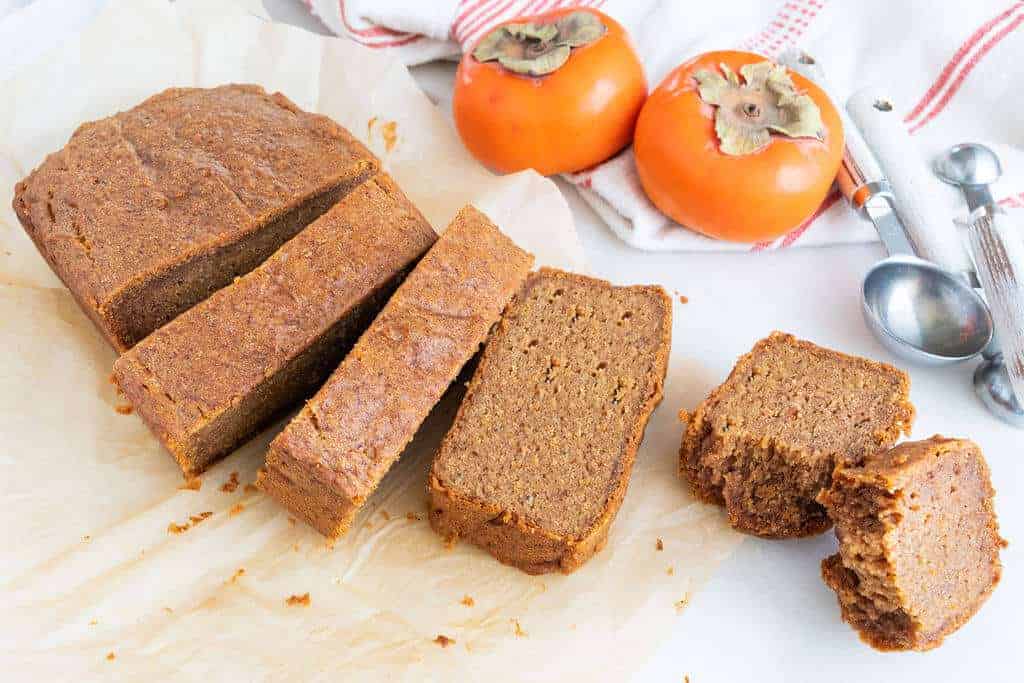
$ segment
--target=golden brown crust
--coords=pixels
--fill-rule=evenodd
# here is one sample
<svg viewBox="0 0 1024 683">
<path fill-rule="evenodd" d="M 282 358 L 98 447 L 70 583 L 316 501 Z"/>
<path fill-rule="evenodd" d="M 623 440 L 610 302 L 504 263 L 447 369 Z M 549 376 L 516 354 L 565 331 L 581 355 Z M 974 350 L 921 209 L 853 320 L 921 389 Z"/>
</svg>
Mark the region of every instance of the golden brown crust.
<svg viewBox="0 0 1024 683">
<path fill-rule="evenodd" d="M 283 246 L 263 264 L 157 330 L 120 357 L 114 364 L 115 378 L 148 426 L 178 461 L 186 476 L 194 476 L 300 399 L 308 397 L 338 363 L 405 274 L 437 238 L 428 223 L 390 178 L 382 174 L 366 182 Z"/>
<path fill-rule="evenodd" d="M 621 504 L 649 416 L 661 400 L 671 338 L 671 301 L 660 287 L 615 287 L 605 281 L 550 269 L 542 269 L 526 282 L 517 302 L 510 305 L 498 326 L 492 333 L 455 420 L 434 461 L 428 484 L 432 528 L 446 538 L 463 538 L 486 549 L 499 560 L 531 574 L 574 571 L 605 545 L 609 528 Z M 621 438 L 618 458 L 605 489 L 591 492 L 599 500 L 598 513 L 575 529 L 570 521 L 556 529 L 550 513 L 529 515 L 507 498 L 493 496 L 489 501 L 473 490 L 479 483 L 475 472 L 459 485 L 445 479 L 445 473 L 458 466 L 463 430 L 473 430 L 477 405 L 493 408 L 498 394 L 529 396 L 530 385 L 499 387 L 489 378 L 506 376 L 504 347 L 517 327 L 523 330 L 536 320 L 518 321 L 534 288 L 555 283 L 571 297 L 573 289 L 587 294 L 606 293 L 628 295 L 633 303 L 645 307 L 643 322 L 652 337 L 636 354 L 650 367 L 645 376 L 637 378 L 635 412 L 626 417 L 625 431 L 609 439 Z M 569 339 L 562 350 L 569 359 L 584 359 L 600 339 L 592 338 L 592 332 Z M 586 404 L 589 397 L 565 397 L 564 411 L 582 414 L 598 410 L 599 404 Z M 508 466 L 521 475 L 530 465 L 509 452 L 500 462 L 496 459 L 493 467 Z M 585 450 L 584 441 L 598 435 L 574 435 L 559 448 Z M 561 474 L 553 471 L 550 486 L 570 485 L 557 478 Z M 614 358 L 602 363 L 610 374 L 617 370 Z M 511 439 L 519 428 L 506 424 Z M 494 486 L 512 485 L 498 477 Z M 539 491 L 526 490 L 527 496 L 539 495 Z M 534 335 L 543 335 L 543 330 L 531 330 Z M 607 325 L 615 326 L 616 321 L 609 319 Z M 542 516 L 548 521 L 537 523 Z M 537 383 L 546 381 L 538 376 Z"/>
<path fill-rule="evenodd" d="M 878 650 L 928 650 L 940 645 L 944 638 L 965 624 L 988 598 L 1001 578 L 999 551 L 1005 543 L 999 536 L 989 469 L 976 443 L 936 436 L 924 441 L 908 442 L 868 457 L 860 466 L 837 468 L 831 486 L 818 497 L 835 520 L 840 552 L 822 561 L 822 579 L 836 592 L 843 619 L 857 630 L 862 640 Z"/>
<path fill-rule="evenodd" d="M 230 85 L 209 89 L 178 88 L 155 95 L 131 110 L 79 126 L 63 149 L 51 155 L 15 188 L 13 206 L 23 226 L 53 270 L 69 288 L 85 312 L 118 351 L 122 351 L 187 308 L 256 266 L 296 232 L 377 170 L 377 161 L 356 139 L 325 117 L 303 112 L 280 94 L 269 95 L 257 86 Z"/>
<path fill-rule="evenodd" d="M 345 533 L 354 515 L 414 435 L 417 429 L 465 364 L 476 353 L 490 328 L 529 272 L 533 257 L 520 249 L 476 209 L 466 206 L 415 268 L 319 392 L 272 443 L 258 485 L 323 534 L 333 538 Z"/>
<path fill-rule="evenodd" d="M 872 451 L 890 446 L 904 433 L 909 433 L 915 411 L 909 400 L 909 375 L 889 365 L 827 349 L 781 332 L 774 332 L 739 359 L 727 379 L 706 398 L 692 414 L 680 414 L 681 420 L 687 424 L 680 448 L 680 471 L 699 500 L 725 506 L 734 529 L 769 538 L 799 537 L 822 533 L 832 524 L 814 497 L 826 485 L 837 462 L 856 462 Z M 817 442 L 794 443 L 779 434 L 789 416 L 777 416 L 774 422 L 746 423 L 738 416 L 716 414 L 720 405 L 732 398 L 756 364 L 770 364 L 775 349 L 781 349 L 823 366 L 879 379 L 874 389 L 877 406 L 883 406 L 887 415 L 864 422 L 868 427 L 850 424 L 851 420 L 837 416 L 832 432 L 850 435 L 842 446 Z M 847 389 L 847 396 L 855 397 L 863 388 Z M 770 507 L 758 501 L 758 497 L 772 500 Z M 797 407 L 793 419 L 799 419 Z"/>
</svg>

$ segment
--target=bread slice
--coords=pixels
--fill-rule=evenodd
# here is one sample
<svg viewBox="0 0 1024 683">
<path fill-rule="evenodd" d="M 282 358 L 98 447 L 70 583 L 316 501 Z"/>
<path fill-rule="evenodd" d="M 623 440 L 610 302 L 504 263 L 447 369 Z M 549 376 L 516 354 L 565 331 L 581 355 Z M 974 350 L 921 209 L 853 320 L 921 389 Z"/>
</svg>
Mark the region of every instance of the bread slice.
<svg viewBox="0 0 1024 683">
<path fill-rule="evenodd" d="M 253 268 L 339 199 L 375 173 L 379 163 L 368 150 L 329 118 L 304 112 L 281 94 L 269 94 L 256 85 L 228 85 L 209 89 L 173 88 L 149 98 L 131 110 L 79 126 L 63 149 L 51 155 L 15 188 L 13 206 L 20 221 L 49 265 L 69 289 L 90 319 L 118 351 L 123 351 L 183 311 Z"/>
<path fill-rule="evenodd" d="M 357 510 L 362 506 L 465 364 L 477 352 L 489 330 L 528 273 L 534 258 L 520 249 L 476 209 L 465 207 L 406 279 L 328 381 L 272 443 L 257 484 L 296 515 L 332 539 L 346 532 Z"/>
<path fill-rule="evenodd" d="M 836 592 L 844 620 L 857 629 L 863 641 L 880 650 L 927 650 L 939 646 L 944 638 L 968 621 L 988 598 L 1001 577 L 1000 550 L 1006 543 L 999 536 L 988 466 L 976 443 L 937 436 L 925 441 L 903 443 L 892 449 L 868 456 L 861 466 L 837 469 L 829 489 L 819 496 L 835 523 L 840 552 L 822 562 L 823 579 Z"/>
<path fill-rule="evenodd" d="M 698 498 L 726 506 L 731 525 L 740 531 L 771 538 L 799 537 L 823 532 L 832 525 L 824 509 L 814 498 L 827 486 L 836 464 L 856 464 L 875 451 L 891 446 L 902 433 L 909 433 L 915 410 L 909 401 L 909 376 L 892 366 L 836 352 L 776 331 L 740 358 L 727 380 L 710 394 L 692 415 L 680 414 L 688 424 L 681 446 L 680 468 Z"/>
<path fill-rule="evenodd" d="M 380 175 L 363 184 L 283 246 L 263 264 L 143 339 L 114 363 L 114 376 L 138 413 L 180 465 L 185 476 L 193 476 L 224 455 L 280 413 L 311 394 L 325 380 L 415 262 L 425 253 L 437 238 L 429 224 L 388 176 Z"/>
<path fill-rule="evenodd" d="M 659 286 L 616 287 L 605 281 L 544 268 L 530 278 L 489 339 L 455 421 L 435 457 L 428 484 L 432 527 L 444 537 L 459 537 L 483 547 L 501 561 L 533 574 L 574 571 L 606 544 L 609 528 L 622 502 L 648 418 L 661 399 L 670 345 L 671 302 Z"/>
</svg>

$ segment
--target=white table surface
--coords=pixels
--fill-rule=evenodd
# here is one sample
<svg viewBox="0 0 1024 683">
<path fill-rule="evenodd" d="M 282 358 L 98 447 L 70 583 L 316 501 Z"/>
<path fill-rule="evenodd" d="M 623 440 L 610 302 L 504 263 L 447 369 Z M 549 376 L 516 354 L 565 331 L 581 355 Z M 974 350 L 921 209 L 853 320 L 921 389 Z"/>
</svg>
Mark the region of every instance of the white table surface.
<svg viewBox="0 0 1024 683">
<path fill-rule="evenodd" d="M 870 334 L 861 319 L 858 292 L 862 274 L 884 254 L 880 245 L 791 250 L 756 254 L 679 253 L 652 254 L 636 251 L 620 243 L 568 184 L 558 181 L 573 213 L 593 274 L 621 283 L 659 283 L 674 297 L 677 292 L 690 298 L 687 305 L 675 305 L 674 346 L 685 350 L 686 365 L 670 367 L 665 401 L 655 419 L 670 420 L 679 408 L 691 409 L 727 375 L 736 358 L 773 329 L 780 329 L 841 350 L 894 363 L 911 372 L 912 399 L 918 409 L 914 438 L 925 438 L 935 433 L 971 438 L 980 444 L 992 469 L 1002 534 L 1012 542 L 1002 554 L 1004 575 L 1002 583 L 979 614 L 938 649 L 927 653 L 878 653 L 863 645 L 840 619 L 835 597 L 819 578 L 819 561 L 835 551 L 833 533 L 797 541 L 746 540 L 691 602 L 657 654 L 637 670 L 634 680 L 681 682 L 686 674 L 693 683 L 755 681 L 759 683 L 815 681 L 883 681 L 897 676 L 908 682 L 1024 681 L 1024 577 L 1024 558 L 1018 540 L 1024 539 L 1024 433 L 999 423 L 984 410 L 969 386 L 975 362 L 939 369 L 908 367 L 889 354 Z M 454 65 L 432 64 L 411 69 L 418 83 L 442 108 L 449 109 Z M 263 0 L 269 12 L 276 19 L 321 31 L 296 0 Z"/>
</svg>

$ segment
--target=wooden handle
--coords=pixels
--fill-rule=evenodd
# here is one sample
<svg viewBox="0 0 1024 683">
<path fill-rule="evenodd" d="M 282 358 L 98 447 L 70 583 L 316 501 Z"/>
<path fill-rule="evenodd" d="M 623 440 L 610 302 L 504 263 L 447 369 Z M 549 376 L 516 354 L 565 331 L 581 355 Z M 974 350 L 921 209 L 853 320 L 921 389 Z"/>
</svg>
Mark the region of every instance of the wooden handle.
<svg viewBox="0 0 1024 683">
<path fill-rule="evenodd" d="M 940 180 L 933 175 L 903 124 L 903 113 L 892 98 L 879 88 L 869 87 L 856 92 L 847 102 L 847 110 L 877 159 L 893 190 L 896 209 L 919 256 L 958 273 L 971 271 L 971 263 L 950 215 L 940 199 L 944 190 Z"/>
</svg>

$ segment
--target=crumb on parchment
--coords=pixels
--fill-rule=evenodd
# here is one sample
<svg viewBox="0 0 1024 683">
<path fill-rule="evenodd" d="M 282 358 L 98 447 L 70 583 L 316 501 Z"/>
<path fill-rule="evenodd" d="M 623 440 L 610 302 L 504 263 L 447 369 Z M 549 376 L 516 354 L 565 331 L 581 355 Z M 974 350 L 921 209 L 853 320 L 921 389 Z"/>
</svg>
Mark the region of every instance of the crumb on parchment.
<svg viewBox="0 0 1024 683">
<path fill-rule="evenodd" d="M 681 304 L 686 304 L 689 302 L 689 298 L 687 296 L 679 294 L 678 299 Z"/>
<path fill-rule="evenodd" d="M 379 512 L 385 521 L 390 521 L 391 517 L 390 513 L 386 510 L 381 509 Z"/>
<path fill-rule="evenodd" d="M 660 537 L 656 539 L 656 543 L 655 546 L 657 551 L 663 551 L 664 549 L 664 545 L 663 541 Z"/>
<path fill-rule="evenodd" d="M 96 625 L 98 624 L 98 620 L 97 619 L 93 619 L 88 622 L 90 626 Z"/>
<path fill-rule="evenodd" d="M 516 637 L 526 637 L 527 633 L 523 630 L 518 620 L 516 619 L 512 619 L 511 622 L 513 626 L 513 632 Z"/>
<path fill-rule="evenodd" d="M 459 603 L 467 607 L 473 607 L 475 604 L 475 600 L 471 596 L 467 594 L 462 599 Z"/>
<path fill-rule="evenodd" d="M 131 404 L 119 404 L 115 406 L 115 410 L 118 414 L 123 415 L 129 415 L 133 413 L 134 409 Z"/>
<path fill-rule="evenodd" d="M 383 124 L 382 129 L 382 135 L 384 142 L 386 152 L 391 152 L 397 144 L 398 137 L 397 132 L 397 122 L 393 121 L 390 121 Z"/>
<path fill-rule="evenodd" d="M 307 607 L 311 605 L 310 592 L 305 593 L 300 595 L 294 594 L 288 597 L 285 602 L 289 606 L 300 606 Z"/>
<path fill-rule="evenodd" d="M 674 605 L 677 612 L 681 612 L 685 609 L 688 604 L 690 597 L 688 592 L 683 598 L 675 602 Z"/>
<path fill-rule="evenodd" d="M 239 568 L 232 576 L 229 583 L 234 583 L 241 577 L 245 574 L 245 568 Z"/>
<path fill-rule="evenodd" d="M 666 569 L 666 574 L 670 576 L 674 575 L 674 567 L 670 566 Z"/>
<path fill-rule="evenodd" d="M 440 634 L 431 642 L 433 642 L 443 648 L 446 648 L 451 645 L 454 645 L 456 641 L 450 637 Z"/>
<path fill-rule="evenodd" d="M 109 662 L 115 660 L 116 657 L 115 652 L 111 651 L 107 653 L 106 658 Z"/>
<path fill-rule="evenodd" d="M 245 506 L 241 503 L 237 503 L 231 507 L 228 512 L 228 516 L 235 516 L 243 511 Z"/>
<path fill-rule="evenodd" d="M 255 484 L 251 483 L 244 484 L 243 493 L 253 493 L 259 490 Z"/>
<path fill-rule="evenodd" d="M 406 517 L 409 521 L 420 521 L 421 517 L 417 514 L 413 512 L 407 512 Z"/>
<path fill-rule="evenodd" d="M 229 479 L 219 488 L 223 492 L 230 493 L 235 491 L 238 487 L 239 483 L 238 474 L 237 470 L 230 473 Z"/>
<path fill-rule="evenodd" d="M 201 523 L 214 514 L 212 511 L 206 511 L 198 514 L 189 516 L 189 521 L 184 524 L 178 524 L 174 522 L 170 522 L 167 528 L 167 533 L 176 535 L 180 534 Z"/>
</svg>

